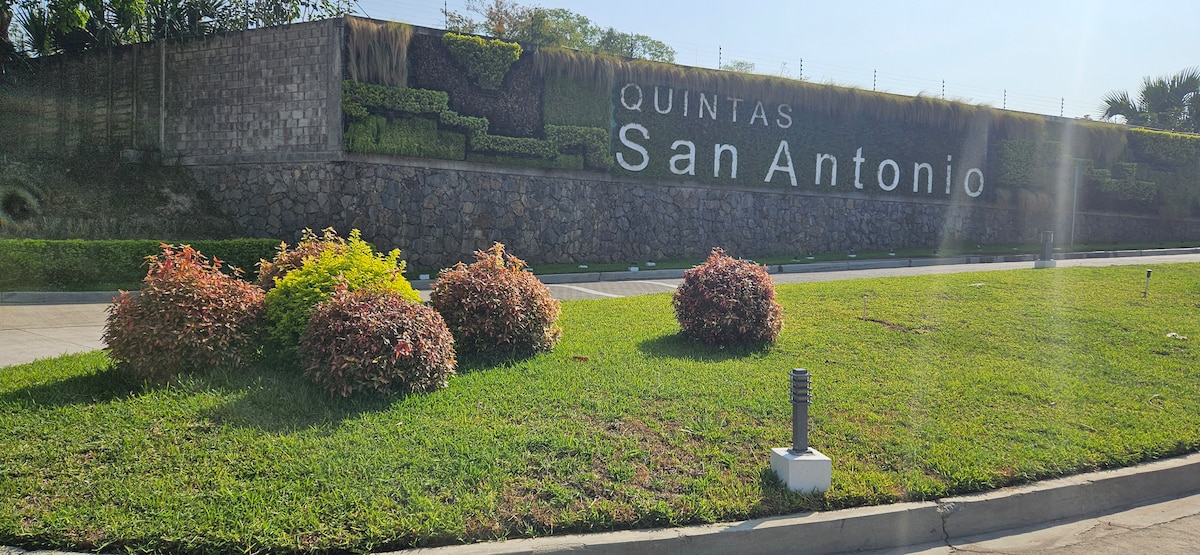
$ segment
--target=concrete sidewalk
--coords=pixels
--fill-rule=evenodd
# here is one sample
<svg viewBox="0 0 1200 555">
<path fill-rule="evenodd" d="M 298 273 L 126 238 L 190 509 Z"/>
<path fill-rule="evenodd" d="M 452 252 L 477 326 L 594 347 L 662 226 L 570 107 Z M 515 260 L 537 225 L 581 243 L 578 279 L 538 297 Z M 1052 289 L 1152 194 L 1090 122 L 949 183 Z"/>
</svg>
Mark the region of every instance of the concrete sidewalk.
<svg viewBox="0 0 1200 555">
<path fill-rule="evenodd" d="M 679 528 L 555 536 L 396 552 L 392 555 L 501 555 L 571 553 L 595 555 L 657 555 L 682 552 L 690 555 L 825 554 L 873 552 L 877 555 L 902 553 L 949 554 L 962 552 L 987 554 L 1054 553 L 1059 549 L 1072 549 L 1074 553 L 1119 554 L 1133 553 L 1188 554 L 1200 551 L 1200 530 L 1175 530 L 1177 521 L 1200 522 L 1200 453 L 1132 467 L 1080 475 L 979 494 L 918 503 L 906 503 Z M 1148 531 L 1119 542 L 1114 540 L 1120 533 Z M 1168 530 L 1179 532 L 1168 539 Z"/>
<path fill-rule="evenodd" d="M 0 367 L 26 363 L 39 359 L 106 348 L 101 340 L 108 306 L 115 293 L 98 293 L 44 293 L 4 294 L 7 298 L 0 298 Z"/>
<path fill-rule="evenodd" d="M 0 292 L 0 367 L 30 362 L 37 359 L 105 348 L 100 340 L 106 315 L 105 310 L 116 292 Z M 964 257 L 940 259 L 891 259 L 827 262 L 768 267 L 776 284 L 952 273 L 981 272 L 1033 268 L 1032 256 L 1023 255 L 1006 257 Z M 651 270 L 645 271 L 555 275 L 539 276 L 550 288 L 556 299 L 565 300 L 612 298 L 673 291 L 681 281 L 682 270 Z M 1177 263 L 1200 262 L 1200 248 L 1145 251 L 1107 251 L 1058 255 L 1058 267 L 1130 265 L 1153 267 Z M 423 299 L 428 300 L 430 281 L 413 281 Z"/>
</svg>

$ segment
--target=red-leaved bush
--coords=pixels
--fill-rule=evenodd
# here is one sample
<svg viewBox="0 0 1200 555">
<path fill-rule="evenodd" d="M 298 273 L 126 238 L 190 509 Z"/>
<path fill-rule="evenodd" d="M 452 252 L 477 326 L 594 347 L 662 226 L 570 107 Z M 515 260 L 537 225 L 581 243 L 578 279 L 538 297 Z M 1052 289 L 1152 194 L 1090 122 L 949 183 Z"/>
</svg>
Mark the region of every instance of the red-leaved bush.
<svg viewBox="0 0 1200 555">
<path fill-rule="evenodd" d="M 346 397 L 360 391 L 386 395 L 394 393 L 429 391 L 446 386 L 456 367 L 453 337 L 441 316 L 431 308 L 405 298 L 398 293 L 369 289 L 350 291 L 340 285 L 330 298 L 316 306 L 301 337 L 299 349 L 306 376 L 332 395 Z"/>
<path fill-rule="evenodd" d="M 110 306 L 103 336 L 112 358 L 129 366 L 135 374 L 152 381 L 162 381 L 179 374 L 217 367 L 237 367 L 253 356 L 258 348 L 264 307 L 262 290 L 252 284 L 221 272 L 219 260 L 208 261 L 203 255 L 188 245 L 174 246 L 163 244 L 161 255 L 147 257 L 149 269 L 138 296 L 123 291 Z"/>
<path fill-rule="evenodd" d="M 286 242 L 280 244 L 272 261 L 260 260 L 258 264 L 259 269 L 256 284 L 265 291 L 269 291 L 274 288 L 278 279 L 282 279 L 288 272 L 300 268 L 305 260 L 316 258 L 323 252 L 329 250 L 340 252 L 345 249 L 345 240 L 337 235 L 336 231 L 332 228 L 326 228 L 319 237 L 310 229 L 303 229 L 301 238 L 294 248 L 289 249 Z"/>
<path fill-rule="evenodd" d="M 685 335 L 706 344 L 721 345 L 770 342 L 776 339 L 782 327 L 782 308 L 776 301 L 773 283 L 764 266 L 743 260 L 736 260 L 726 255 L 722 249 L 715 247 L 705 262 L 684 272 L 684 281 L 675 293 L 672 300 L 677 319 Z"/>
<path fill-rule="evenodd" d="M 442 270 L 432 286 L 430 303 L 442 316 L 455 337 L 459 351 L 490 355 L 525 356 L 538 352 L 551 350 L 563 333 L 557 322 L 561 304 L 552 298 L 548 288 L 524 268 L 525 262 L 505 252 L 503 244 L 495 243 L 489 250 L 475 252 L 476 261 L 469 266 L 459 263 L 452 268 Z"/>
</svg>

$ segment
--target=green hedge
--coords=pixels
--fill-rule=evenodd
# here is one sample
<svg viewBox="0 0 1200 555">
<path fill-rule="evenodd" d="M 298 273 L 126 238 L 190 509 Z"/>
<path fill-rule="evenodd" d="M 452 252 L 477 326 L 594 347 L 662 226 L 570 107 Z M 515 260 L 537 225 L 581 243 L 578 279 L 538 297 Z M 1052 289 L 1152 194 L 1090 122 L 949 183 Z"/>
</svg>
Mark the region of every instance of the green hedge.
<svg viewBox="0 0 1200 555">
<path fill-rule="evenodd" d="M 436 114 L 448 109 L 448 94 L 442 91 L 407 88 L 403 89 L 379 85 L 365 84 L 347 80 L 343 84 L 342 109 L 349 116 L 356 118 L 364 118 L 368 116 L 368 107 L 392 110 L 413 114 Z"/>
<path fill-rule="evenodd" d="M 1200 136 L 1139 129 L 1131 129 L 1128 137 L 1130 150 L 1136 159 L 1162 166 L 1180 167 L 1189 166 L 1194 170 L 1200 170 Z"/>
<path fill-rule="evenodd" d="M 510 160 L 523 160 L 515 165 L 549 168 L 608 170 L 613 164 L 607 130 L 595 127 L 546 125 L 545 138 L 517 137 L 490 134 L 488 119 L 459 114 L 448 107 L 448 95 L 443 92 L 409 88 L 405 89 L 344 81 L 342 107 L 348 118 L 343 144 L 347 151 L 457 160 L 470 159 L 503 163 Z M 582 167 L 575 163 L 576 155 L 582 155 Z"/>
<path fill-rule="evenodd" d="M 952 156 L 951 196 L 961 198 L 968 168 L 979 168 L 986 176 L 983 201 L 1038 197 L 1052 202 L 1067 165 L 1084 164 L 1090 182 L 1079 202 L 1088 208 L 1184 216 L 1200 213 L 1200 136 L 1135 129 L 1107 123 L 1060 120 L 920 96 L 912 97 L 768 77 L 626 60 L 565 49 L 539 48 L 523 55 L 512 43 L 450 33 L 442 36 L 414 36 L 409 52 L 411 89 L 349 83 L 344 104 L 349 126 L 347 150 L 484 161 L 521 166 L 587 169 L 658 181 L 698 181 L 716 184 L 791 189 L 788 173 L 770 169 L 786 139 L 799 189 L 836 193 L 854 190 L 855 153 L 862 148 L 861 180 L 865 194 L 945 199 L 947 156 Z M 381 138 L 407 116 L 425 116 L 438 127 L 407 125 L 412 141 Z M 416 146 L 443 143 L 446 130 L 465 135 L 465 153 Z M 933 192 L 914 190 L 914 182 L 927 163 L 933 170 Z M 880 173 L 893 178 L 885 159 L 899 172 L 895 191 L 879 185 Z M 730 177 L 731 150 L 737 149 L 737 180 Z M 827 178 L 834 162 L 836 156 L 837 186 L 831 187 Z M 712 101 L 718 115 L 702 115 L 702 104 Z M 388 123 L 365 125 L 368 116 L 386 116 Z M 627 146 L 617 135 L 628 123 L 627 138 L 638 146 Z M 648 152 L 649 164 L 639 171 L 642 147 Z M 623 96 L 625 84 L 637 84 L 636 92 Z M 814 177 L 819 163 L 825 169 L 818 185 Z M 694 166 L 689 167 L 688 142 L 693 146 Z"/>
<path fill-rule="evenodd" d="M 608 133 L 603 129 L 592 127 L 566 126 L 551 125 L 547 124 L 546 129 L 547 140 L 556 146 L 557 150 L 564 152 L 576 151 L 583 154 L 585 165 L 590 168 L 607 170 L 611 168 L 615 163 L 609 147 L 609 140 Z"/>
<path fill-rule="evenodd" d="M 493 39 L 485 39 L 480 36 L 445 33 L 441 39 L 452 57 L 472 80 L 481 88 L 494 90 L 499 88 L 510 68 L 520 57 L 522 50 L 520 44 Z"/>
<path fill-rule="evenodd" d="M 416 157 L 459 160 L 465 159 L 466 140 L 465 134 L 439 129 L 435 121 L 419 117 L 397 117 L 390 120 L 381 116 L 369 116 L 361 120 L 353 121 L 347 128 L 344 139 L 347 150 L 355 152 L 389 154 Z"/>
<path fill-rule="evenodd" d="M 146 274 L 145 257 L 161 253 L 161 242 L 152 240 L 68 240 L 0 239 L 0 290 L 86 290 L 136 287 Z M 256 265 L 260 259 L 272 257 L 281 241 L 272 239 L 233 239 L 229 240 L 200 240 L 188 242 L 205 256 L 219 258 L 225 265 L 241 268 L 245 275 L 252 277 L 257 270 Z"/>
</svg>

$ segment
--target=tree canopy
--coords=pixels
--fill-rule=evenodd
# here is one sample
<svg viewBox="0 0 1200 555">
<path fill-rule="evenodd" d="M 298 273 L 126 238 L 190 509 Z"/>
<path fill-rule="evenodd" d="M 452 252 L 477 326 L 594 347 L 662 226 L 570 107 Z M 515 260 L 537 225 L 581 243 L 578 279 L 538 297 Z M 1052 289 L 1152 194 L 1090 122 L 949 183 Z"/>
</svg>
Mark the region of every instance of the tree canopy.
<svg viewBox="0 0 1200 555">
<path fill-rule="evenodd" d="M 141 42 L 162 38 L 204 35 L 222 31 L 237 30 L 346 15 L 350 4 L 331 0 L 0 0 L 0 24 L 9 19 L 5 35 L 0 47 L 36 56 L 48 55 L 63 52 L 78 52 L 100 47 Z"/>
<path fill-rule="evenodd" d="M 1127 91 L 1112 91 L 1103 98 L 1103 119 L 1110 120 L 1121 118 L 1129 124 L 1171 131 L 1200 133 L 1200 68 L 1191 67 L 1170 75 L 1144 78 L 1142 86 L 1136 98 L 1131 96 Z"/>
<path fill-rule="evenodd" d="M 493 0 L 489 3 L 479 0 L 467 0 L 464 13 L 444 10 L 448 29 L 455 32 L 481 34 L 512 41 L 585 50 L 638 59 L 644 59 L 672 63 L 675 57 L 674 49 L 662 42 L 646 35 L 621 32 L 611 27 L 605 29 L 596 25 L 587 17 L 566 9 L 523 5 L 507 0 Z"/>
<path fill-rule="evenodd" d="M 724 71 L 729 71 L 743 73 L 756 73 L 757 65 L 753 62 L 742 60 L 732 60 L 721 65 L 720 69 Z"/>
</svg>

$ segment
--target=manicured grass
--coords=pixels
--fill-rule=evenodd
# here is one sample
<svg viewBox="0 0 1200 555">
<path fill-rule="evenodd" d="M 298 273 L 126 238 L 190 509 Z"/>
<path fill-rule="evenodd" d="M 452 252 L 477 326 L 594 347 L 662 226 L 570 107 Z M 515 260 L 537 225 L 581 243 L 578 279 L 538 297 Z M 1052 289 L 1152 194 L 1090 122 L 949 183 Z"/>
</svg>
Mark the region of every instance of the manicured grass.
<svg viewBox="0 0 1200 555">
<path fill-rule="evenodd" d="M 867 280 L 779 286 L 787 320 L 779 342 L 764 349 L 705 349 L 678 336 L 667 295 L 564 303 L 564 339 L 553 352 L 510 364 L 467 360 L 445 391 L 393 399 L 331 400 L 281 367 L 187 377 L 163 386 L 148 386 L 123 377 L 100 352 L 0 369 L 0 543 L 27 547 L 212 553 L 252 551 L 375 550 L 541 534 L 694 523 L 937 497 L 1179 454 L 1200 449 L 1200 264 L 1156 266 L 1148 298 L 1141 298 L 1145 267 L 1071 268 Z M 787 493 L 769 470 L 768 448 L 786 446 L 790 438 L 787 370 L 804 366 L 813 373 L 812 444 L 834 460 L 833 488 L 823 496 Z"/>
</svg>

